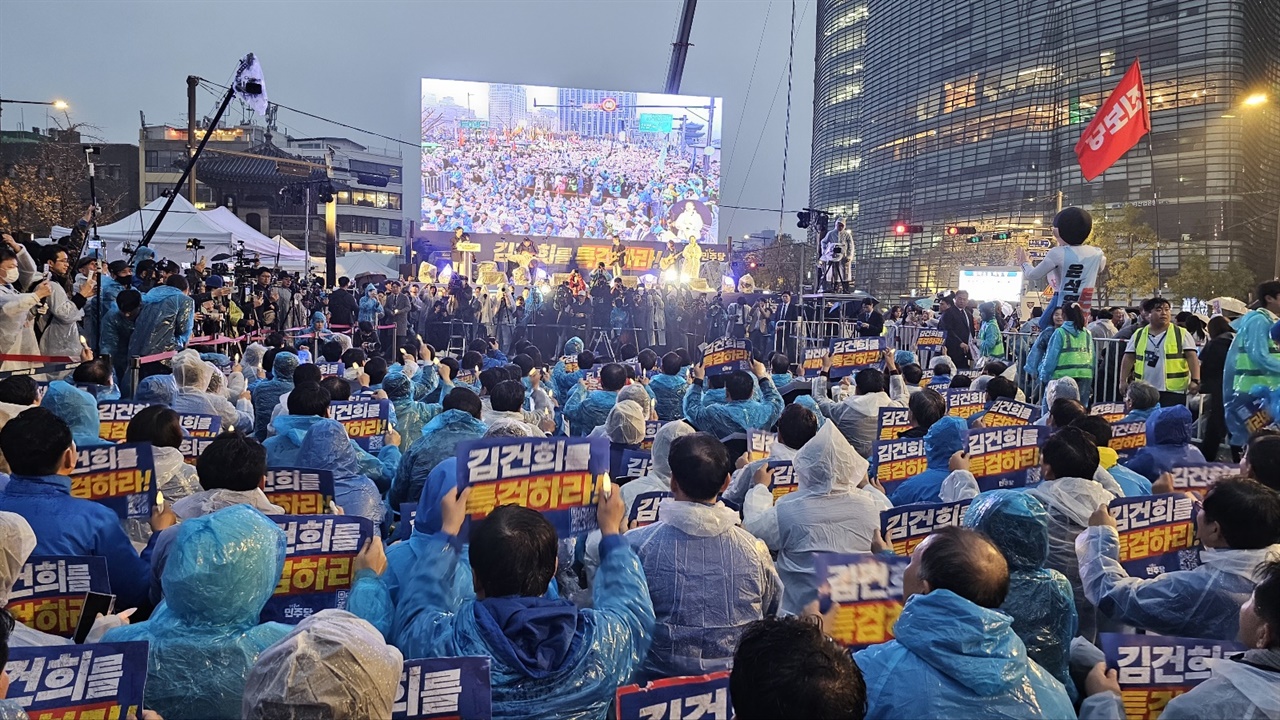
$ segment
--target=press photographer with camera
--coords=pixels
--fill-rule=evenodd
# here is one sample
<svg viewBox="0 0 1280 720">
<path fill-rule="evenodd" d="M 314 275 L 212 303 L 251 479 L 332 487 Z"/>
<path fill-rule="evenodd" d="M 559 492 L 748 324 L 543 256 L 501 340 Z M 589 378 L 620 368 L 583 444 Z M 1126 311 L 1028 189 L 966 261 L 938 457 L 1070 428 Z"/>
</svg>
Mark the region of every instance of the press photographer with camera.
<svg viewBox="0 0 1280 720">
<path fill-rule="evenodd" d="M 50 282 L 40 279 L 34 261 L 26 248 L 7 233 L 0 236 L 4 243 L 0 250 L 0 353 L 15 355 L 38 355 L 40 351 L 34 329 L 35 317 L 32 310 L 51 294 Z M 0 366 L 0 370 L 15 370 L 30 367 L 36 363 L 24 361 L 4 361 Z M 23 292 L 21 288 L 31 288 L 31 292 Z"/>
</svg>

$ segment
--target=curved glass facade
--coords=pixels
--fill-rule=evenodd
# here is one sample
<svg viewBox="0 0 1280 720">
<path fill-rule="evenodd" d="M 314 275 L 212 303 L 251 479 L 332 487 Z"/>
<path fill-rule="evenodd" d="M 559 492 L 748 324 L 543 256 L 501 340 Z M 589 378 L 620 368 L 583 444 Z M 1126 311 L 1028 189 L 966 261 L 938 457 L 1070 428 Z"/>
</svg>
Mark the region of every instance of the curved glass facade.
<svg viewBox="0 0 1280 720">
<path fill-rule="evenodd" d="M 1180 253 L 1208 251 L 1213 267 L 1243 257 L 1267 276 L 1278 244 L 1277 209 L 1280 205 L 1280 3 L 1273 0 L 1020 0 L 968 2 L 949 0 L 819 0 L 810 206 L 852 219 L 858 260 L 855 275 L 860 287 L 885 295 L 951 286 L 954 264 L 1006 264 L 1028 235 L 1043 235 L 1059 201 L 1088 208 L 1138 205 L 1161 236 L 1161 251 L 1154 261 L 1166 277 L 1177 269 Z M 1151 109 L 1152 134 L 1092 183 L 1084 183 L 1073 149 L 1087 122 L 1136 57 L 1140 59 Z M 986 236 L 981 243 L 961 243 L 944 235 L 948 225 L 973 226 Z M 895 235 L 892 228 L 900 220 L 925 227 L 923 233 Z M 1264 92 L 1269 102 L 1248 106 L 1243 99 Z M 991 232 L 1013 232 L 1008 242 L 990 240 Z"/>
</svg>

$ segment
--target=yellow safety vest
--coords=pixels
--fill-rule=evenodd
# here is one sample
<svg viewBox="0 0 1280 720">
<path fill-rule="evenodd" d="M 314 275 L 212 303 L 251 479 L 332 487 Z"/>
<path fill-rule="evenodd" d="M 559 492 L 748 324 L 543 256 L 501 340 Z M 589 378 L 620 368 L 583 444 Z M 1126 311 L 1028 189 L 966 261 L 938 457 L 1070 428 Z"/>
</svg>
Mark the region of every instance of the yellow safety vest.
<svg viewBox="0 0 1280 720">
<path fill-rule="evenodd" d="M 1242 350 L 1235 354 L 1235 372 L 1231 379 L 1233 389 L 1240 393 L 1250 393 L 1254 387 L 1261 386 L 1272 388 L 1280 387 L 1280 375 L 1274 374 L 1262 367 L 1256 367 L 1248 353 Z M 1280 346 L 1273 340 L 1268 340 L 1268 352 L 1273 355 L 1280 355 Z M 1273 324 L 1277 318 L 1265 309 L 1252 311 L 1265 313 Z M 1236 342 L 1241 342 L 1241 336 L 1237 336 Z"/>
<path fill-rule="evenodd" d="M 1185 392 L 1189 389 L 1190 379 L 1189 363 L 1185 360 L 1181 328 L 1171 324 L 1167 329 L 1164 343 L 1165 361 L 1164 365 L 1165 379 L 1165 389 L 1170 392 Z M 1149 326 L 1144 326 L 1135 333 L 1135 353 L 1134 374 L 1138 380 L 1144 379 L 1145 363 L 1144 358 L 1148 342 Z"/>
<path fill-rule="evenodd" d="M 1086 330 L 1078 330 L 1074 334 L 1061 327 L 1054 331 L 1062 335 L 1062 344 L 1057 363 L 1052 375 L 1053 378 L 1071 377 L 1078 379 L 1090 379 L 1094 376 L 1093 367 L 1093 335 Z"/>
</svg>

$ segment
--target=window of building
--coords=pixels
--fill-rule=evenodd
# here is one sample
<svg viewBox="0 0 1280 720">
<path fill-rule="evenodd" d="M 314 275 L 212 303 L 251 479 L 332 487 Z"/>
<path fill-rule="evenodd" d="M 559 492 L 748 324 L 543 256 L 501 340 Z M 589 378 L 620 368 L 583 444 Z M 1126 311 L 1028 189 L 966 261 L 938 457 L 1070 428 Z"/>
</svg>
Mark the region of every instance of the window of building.
<svg viewBox="0 0 1280 720">
<path fill-rule="evenodd" d="M 401 210 L 402 195 L 398 193 L 392 193 L 377 191 L 351 190 L 349 191 L 340 191 L 337 195 L 337 203 L 345 205 L 352 205 L 382 209 Z"/>
</svg>

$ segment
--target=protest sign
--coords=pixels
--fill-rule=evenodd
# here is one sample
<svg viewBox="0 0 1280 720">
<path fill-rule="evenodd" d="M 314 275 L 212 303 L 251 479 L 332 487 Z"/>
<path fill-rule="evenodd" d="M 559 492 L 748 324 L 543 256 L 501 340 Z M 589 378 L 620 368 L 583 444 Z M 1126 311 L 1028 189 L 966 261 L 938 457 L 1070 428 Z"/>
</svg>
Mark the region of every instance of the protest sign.
<svg viewBox="0 0 1280 720">
<path fill-rule="evenodd" d="M 1108 504 L 1116 521 L 1119 538 L 1119 559 L 1128 574 L 1136 578 L 1147 578 L 1173 571 L 1191 569 L 1199 564 L 1198 552 L 1194 548 L 1196 544 L 1195 519 L 1198 504 L 1184 494 L 1173 493 L 1117 499 Z"/>
<path fill-rule="evenodd" d="M 652 464 L 652 459 L 650 451 L 626 449 L 622 452 L 621 461 L 621 467 L 622 471 L 620 477 L 637 478 L 650 474 Z"/>
<path fill-rule="evenodd" d="M 629 527 L 643 527 L 657 521 L 659 508 L 662 500 L 672 497 L 672 493 L 663 491 L 651 491 L 639 495 L 634 499 L 627 518 Z"/>
<path fill-rule="evenodd" d="M 646 421 L 645 426 L 645 434 L 640 445 L 640 450 L 651 451 L 656 432 L 666 423 L 660 420 L 655 421 Z"/>
<path fill-rule="evenodd" d="M 389 400 L 368 399 L 368 400 L 333 401 L 330 405 L 330 417 L 343 424 L 349 437 L 365 450 L 375 454 L 383 448 L 389 428 L 390 411 L 391 405 Z"/>
<path fill-rule="evenodd" d="M 931 375 L 927 382 L 927 386 L 936 390 L 944 391 L 951 382 L 952 378 L 950 375 Z"/>
<path fill-rule="evenodd" d="M 513 503 L 539 511 L 554 525 L 560 537 L 584 534 L 598 527 L 595 507 L 599 476 L 608 471 L 610 458 L 609 441 L 603 437 L 575 438 L 492 438 L 469 441 L 458 444 L 458 489 L 473 488 L 467 504 L 467 515 L 471 521 L 483 519 L 496 507 Z"/>
<path fill-rule="evenodd" d="M 560 362 L 563 363 L 563 372 L 571 374 L 577 372 L 579 368 L 577 357 L 576 355 L 565 355 L 560 358 Z"/>
<path fill-rule="evenodd" d="M 669 678 L 652 681 L 645 686 L 633 685 L 619 687 L 615 698 L 618 720 L 677 720 L 699 718 L 706 720 L 729 720 L 733 716 L 729 690 L 729 680 L 730 672 L 726 670 L 706 675 Z"/>
<path fill-rule="evenodd" d="M 877 440 L 897 440 L 901 433 L 909 430 L 912 426 L 910 420 L 910 412 L 908 408 L 888 407 L 883 407 L 878 410 L 877 431 Z"/>
<path fill-rule="evenodd" d="M 770 455 L 773 444 L 776 442 L 776 434 L 761 430 L 753 429 L 749 429 L 747 434 L 748 438 L 748 442 L 747 451 L 748 461 L 755 461 L 765 459 Z"/>
<path fill-rule="evenodd" d="M 6 697 L 24 709 L 32 720 L 60 720 L 141 717 L 148 669 L 148 642 L 122 642 L 78 645 L 11 647 L 5 668 L 10 680 Z"/>
<path fill-rule="evenodd" d="M 286 554 L 282 577 L 260 615 L 261 622 L 273 621 L 294 624 L 322 609 L 344 609 L 353 580 L 352 561 L 365 541 L 375 534 L 375 526 L 369 519 L 353 516 L 323 515 L 279 515 L 270 517 L 286 534 Z"/>
<path fill-rule="evenodd" d="M 459 384 L 467 386 L 476 386 L 478 381 L 478 374 L 474 368 L 468 368 L 466 369 L 460 369 L 457 377 L 453 381 L 455 385 Z"/>
<path fill-rule="evenodd" d="M 814 378 L 820 376 L 822 371 L 823 362 L 830 354 L 829 348 L 824 347 L 820 348 L 807 348 L 803 350 L 801 366 L 801 376 L 807 378 Z"/>
<path fill-rule="evenodd" d="M 491 661 L 489 657 L 451 657 L 441 658 L 406 660 L 392 708 L 391 720 L 487 720 L 492 717 Z"/>
<path fill-rule="evenodd" d="M 918 330 L 917 345 L 917 353 L 923 353 L 926 351 L 937 353 L 942 352 L 947 335 L 945 331 L 938 329 L 922 328 Z"/>
<path fill-rule="evenodd" d="M 1127 413 L 1124 402 L 1095 402 L 1090 409 L 1090 415 L 1095 416 L 1100 416 L 1110 424 L 1116 423 L 1123 419 Z"/>
<path fill-rule="evenodd" d="M 1189 491 L 1201 498 L 1209 487 L 1215 482 L 1226 477 L 1231 477 L 1241 474 L 1238 465 L 1219 463 L 1198 463 L 1172 468 L 1169 472 L 1173 480 L 1173 489 L 1177 491 Z"/>
<path fill-rule="evenodd" d="M 1130 720 L 1154 720 L 1160 716 L 1168 702 L 1211 677 L 1210 661 L 1245 650 L 1245 646 L 1233 641 L 1183 638 L 1170 636 L 1104 633 L 1099 637 L 1107 668 L 1117 669 L 1125 716 Z"/>
<path fill-rule="evenodd" d="M 961 418 L 966 420 L 973 415 L 984 410 L 987 402 L 987 396 L 985 391 L 964 389 L 948 389 L 945 394 L 948 415 Z"/>
<path fill-rule="evenodd" d="M 769 488 L 775 502 L 783 496 L 798 489 L 798 478 L 791 460 L 769 460 L 766 465 L 772 472 Z"/>
<path fill-rule="evenodd" d="M 213 443 L 214 438 L 204 438 L 184 437 L 181 442 L 180 451 L 182 453 L 185 463 L 195 465 L 198 457 L 207 447 Z"/>
<path fill-rule="evenodd" d="M 968 442 L 970 470 L 976 478 L 981 491 L 1000 489 L 1024 487 L 1039 479 L 1040 447 L 1048 436 L 1048 429 L 1040 426 L 1020 426 L 970 431 Z"/>
<path fill-rule="evenodd" d="M 151 443 L 132 443 L 97 447 L 78 450 L 76 466 L 71 475 L 71 496 L 79 498 L 93 500 L 111 508 L 122 519 L 148 519 L 155 503 L 156 491 L 153 450 Z"/>
<path fill-rule="evenodd" d="M 186 436 L 200 438 L 214 438 L 221 432 L 221 416 L 210 414 L 179 414 L 180 424 Z"/>
<path fill-rule="evenodd" d="M 98 556 L 30 556 L 20 570 L 9 596 L 7 608 L 16 621 L 41 632 L 68 638 L 72 637 L 79 621 L 87 592 L 110 594 L 110 586 L 105 557 Z"/>
<path fill-rule="evenodd" d="M 831 360 L 830 378 L 840 378 L 853 374 L 866 367 L 873 367 L 883 370 L 884 362 L 883 353 L 885 341 L 883 337 L 858 337 L 860 338 L 831 339 L 829 344 Z"/>
<path fill-rule="evenodd" d="M 1005 398 L 1000 398 L 989 402 L 986 412 L 981 419 L 982 425 L 986 428 L 992 428 L 1009 427 L 1034 424 L 1039 418 L 1042 410 L 1035 405 Z"/>
<path fill-rule="evenodd" d="M 103 401 L 98 403 L 99 429 L 99 437 L 106 440 L 117 441 L 123 441 L 126 437 L 128 423 L 139 412 L 149 406 L 147 403 L 137 403 L 125 401 Z"/>
<path fill-rule="evenodd" d="M 830 634 L 832 638 L 845 647 L 856 649 L 893 639 L 892 629 L 903 607 L 903 573 L 910 561 L 903 557 L 889 557 L 867 553 L 815 553 L 814 558 L 820 610 L 825 614 L 832 605 L 837 606 Z"/>
<path fill-rule="evenodd" d="M 1247 433 L 1251 435 L 1262 428 L 1272 425 L 1274 421 L 1269 408 L 1269 396 L 1265 394 L 1260 396 L 1244 393 L 1237 393 L 1225 410 L 1228 417 L 1233 418 L 1242 425 Z"/>
<path fill-rule="evenodd" d="M 582 381 L 588 391 L 593 391 L 602 389 L 600 378 L 601 365 L 598 364 L 587 370 Z"/>
<path fill-rule="evenodd" d="M 1134 421 L 1135 422 L 1112 423 L 1112 437 L 1108 445 L 1111 449 L 1115 450 L 1121 462 L 1127 459 L 1135 452 L 1146 445 L 1145 421 Z"/>
<path fill-rule="evenodd" d="M 881 531 L 886 542 L 890 543 L 895 554 L 905 556 L 909 556 L 918 544 L 938 528 L 961 525 L 971 500 L 967 499 L 956 502 L 947 503 L 915 504 L 892 508 L 881 512 Z"/>
<path fill-rule="evenodd" d="M 707 343 L 704 349 L 702 363 L 706 376 L 714 376 L 740 371 L 751 372 L 751 344 L 749 340 L 721 337 Z"/>
<path fill-rule="evenodd" d="M 315 363 L 324 377 L 334 376 L 337 377 L 345 377 L 345 368 L 344 363 L 340 362 L 323 362 Z"/>
<path fill-rule="evenodd" d="M 411 535 L 414 522 L 416 519 L 418 503 L 415 502 L 411 503 L 401 503 L 399 510 L 399 519 L 392 537 L 393 540 L 403 540 L 408 539 Z"/>
<path fill-rule="evenodd" d="M 282 507 L 287 515 L 309 515 L 326 514 L 335 494 L 333 471 L 303 468 L 268 468 L 262 489 L 271 502 Z"/>
<path fill-rule="evenodd" d="M 870 470 L 881 484 L 887 494 L 891 494 L 902 481 L 927 470 L 927 462 L 923 438 L 908 438 L 898 440 L 876 441 L 872 454 Z"/>
</svg>

